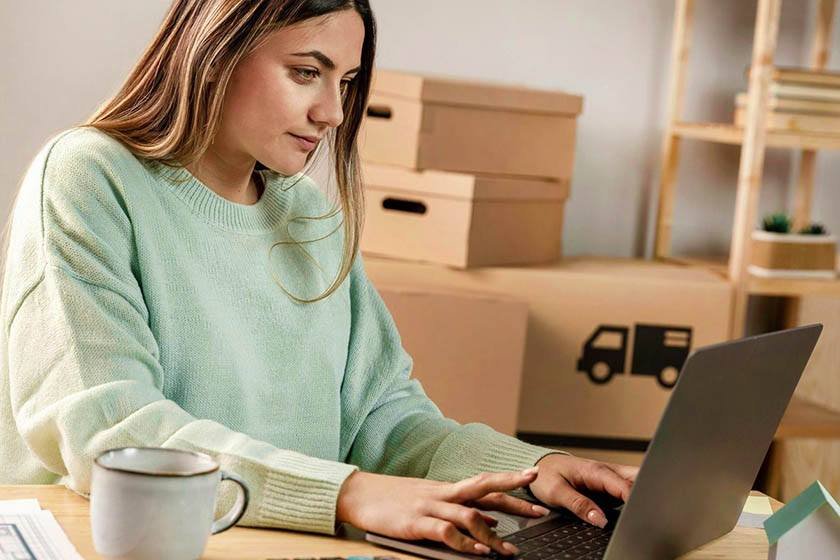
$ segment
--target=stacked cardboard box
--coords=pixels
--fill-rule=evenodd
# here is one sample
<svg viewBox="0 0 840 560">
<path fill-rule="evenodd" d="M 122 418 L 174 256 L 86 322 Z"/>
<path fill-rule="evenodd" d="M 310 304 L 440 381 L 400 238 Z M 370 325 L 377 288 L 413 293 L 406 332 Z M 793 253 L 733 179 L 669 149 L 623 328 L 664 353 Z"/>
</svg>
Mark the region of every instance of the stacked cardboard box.
<svg viewBox="0 0 840 560">
<path fill-rule="evenodd" d="M 462 421 L 483 421 L 506 432 L 511 410 L 515 410 L 515 431 L 522 439 L 627 463 L 638 463 L 661 415 L 683 362 L 694 347 L 727 339 L 731 288 L 723 278 L 702 269 L 624 259 L 560 259 L 563 216 L 574 160 L 574 131 L 583 100 L 576 96 L 379 72 L 360 142 L 368 208 L 362 246 L 369 276 L 382 294 L 416 363 L 415 373 L 446 414 Z M 514 313 L 509 299 L 523 301 L 528 315 Z M 524 371 L 510 366 L 518 354 L 524 355 Z M 484 301 L 469 300 L 465 293 L 484 293 Z M 516 335 L 517 330 L 527 322 L 527 338 Z M 492 413 L 493 407 L 504 411 L 504 419 Z"/>
<path fill-rule="evenodd" d="M 528 308 L 524 302 L 502 295 L 472 292 L 445 286 L 425 286 L 394 281 L 377 283 L 378 290 L 394 318 L 406 349 L 413 359 L 413 376 L 421 381 L 425 391 L 446 416 L 462 423 L 482 422 L 503 433 L 514 436 L 517 430 L 522 372 L 526 335 Z"/>
<path fill-rule="evenodd" d="M 602 453 L 623 451 L 622 457 L 641 456 L 654 431 L 676 380 L 676 375 L 692 348 L 726 340 L 729 335 L 729 312 L 732 294 L 730 284 L 717 274 L 701 268 L 626 259 L 573 258 L 549 265 L 525 267 L 491 267 L 467 270 L 367 256 L 366 269 L 376 287 L 408 283 L 420 290 L 455 289 L 523 299 L 528 304 L 528 325 L 517 430 L 521 438 L 552 447 L 595 449 Z M 494 338 L 474 345 L 489 351 Z M 430 323 L 425 326 L 431 332 L 439 326 Z M 469 393 L 460 395 L 463 400 L 474 398 Z"/>
<path fill-rule="evenodd" d="M 800 299 L 797 305 L 792 307 L 792 325 L 805 325 L 817 322 L 824 324 L 823 331 L 811 358 L 806 367 L 795 393 L 797 397 L 833 411 L 840 412 L 840 301 L 837 297 L 809 296 Z M 780 500 L 789 501 L 810 485 L 814 479 L 819 479 L 833 495 L 840 495 L 840 442 L 836 439 L 814 438 L 789 438 L 774 444 L 772 464 L 776 467 L 775 480 L 768 490 L 779 496 Z"/>
<path fill-rule="evenodd" d="M 767 125 L 768 129 L 823 134 L 840 134 L 840 73 L 827 72 L 793 68 L 776 68 L 773 73 L 768 104 Z M 735 124 L 742 127 L 746 120 L 747 93 L 739 93 L 736 98 Z"/>
<path fill-rule="evenodd" d="M 553 262 L 560 257 L 563 211 L 573 167 L 576 119 L 582 108 L 582 97 L 569 94 L 421 76 L 380 70 L 375 74 L 371 99 L 359 141 L 366 187 L 366 230 L 361 249 L 369 254 L 444 264 L 459 267 Z"/>
<path fill-rule="evenodd" d="M 366 224 L 361 246 L 366 255 L 379 255 L 465 268 L 479 266 L 552 262 L 560 258 L 563 213 L 573 166 L 576 119 L 582 108 L 582 98 L 568 94 L 379 70 L 374 77 L 372 94 L 359 140 L 366 191 Z M 461 422 L 480 421 L 508 434 L 516 434 L 528 307 L 514 296 L 468 293 L 445 286 L 432 287 L 398 279 L 377 285 L 400 330 L 404 345 L 415 360 L 414 374 L 445 414 Z"/>
</svg>

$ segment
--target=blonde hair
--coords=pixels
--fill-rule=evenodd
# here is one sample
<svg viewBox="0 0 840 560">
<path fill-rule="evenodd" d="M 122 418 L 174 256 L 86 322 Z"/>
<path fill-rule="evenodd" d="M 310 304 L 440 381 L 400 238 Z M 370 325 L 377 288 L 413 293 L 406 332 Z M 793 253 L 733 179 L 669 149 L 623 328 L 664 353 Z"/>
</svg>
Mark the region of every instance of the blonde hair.
<svg viewBox="0 0 840 560">
<path fill-rule="evenodd" d="M 194 162 L 208 149 L 219 126 L 226 88 L 237 63 L 266 40 L 271 32 L 305 20 L 342 10 L 354 9 L 361 16 L 365 29 L 360 71 L 346 89 L 343 98 L 344 122 L 326 137 L 334 158 L 334 172 L 341 206 L 324 215 L 297 219 L 329 218 L 341 211 L 344 236 L 343 256 L 334 280 L 321 295 L 311 299 L 300 298 L 281 288 L 293 299 L 302 303 L 316 302 L 329 296 L 339 287 L 350 272 L 359 246 L 364 206 L 356 138 L 367 105 L 375 51 L 375 23 L 367 0 L 174 0 L 156 35 L 118 92 L 98 109 L 83 126 L 93 127 L 120 141 L 135 155 L 171 167 L 184 167 Z"/>
</svg>

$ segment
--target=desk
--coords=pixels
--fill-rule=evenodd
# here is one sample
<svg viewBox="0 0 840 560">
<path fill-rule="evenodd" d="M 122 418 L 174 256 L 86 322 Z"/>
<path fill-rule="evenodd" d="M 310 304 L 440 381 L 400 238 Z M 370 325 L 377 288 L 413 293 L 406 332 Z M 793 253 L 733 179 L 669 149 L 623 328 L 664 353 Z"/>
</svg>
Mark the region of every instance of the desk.
<svg viewBox="0 0 840 560">
<path fill-rule="evenodd" d="M 244 528 L 237 527 L 218 535 L 211 536 L 202 559 L 207 560 L 264 560 L 268 558 L 369 555 L 392 556 L 412 560 L 418 557 L 381 548 L 363 541 L 287 531 Z M 89 502 L 61 486 L 47 485 L 0 486 L 0 500 L 37 498 L 43 508 L 52 512 L 79 552 L 86 559 L 92 560 L 100 558 L 93 549 L 89 519 Z M 686 560 L 721 560 L 726 559 L 749 560 L 767 560 L 768 545 L 763 530 L 737 527 L 731 533 L 683 557 Z M 780 503 L 771 499 L 774 510 L 782 507 Z"/>
</svg>

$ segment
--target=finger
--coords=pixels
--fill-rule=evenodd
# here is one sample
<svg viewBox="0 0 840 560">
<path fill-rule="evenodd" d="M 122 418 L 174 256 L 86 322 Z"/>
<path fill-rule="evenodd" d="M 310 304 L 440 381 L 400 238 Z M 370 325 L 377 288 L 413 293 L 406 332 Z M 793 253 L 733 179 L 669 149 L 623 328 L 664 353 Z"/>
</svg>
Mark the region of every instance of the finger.
<svg viewBox="0 0 840 560">
<path fill-rule="evenodd" d="M 602 528 L 606 526 L 607 521 L 603 512 L 593 501 L 579 493 L 570 485 L 564 481 L 554 490 L 558 504 L 564 507 L 581 519 L 589 523 Z"/>
<path fill-rule="evenodd" d="M 462 480 L 451 485 L 447 498 L 450 501 L 463 502 L 479 499 L 492 492 L 503 492 L 518 489 L 531 483 L 536 479 L 538 472 L 538 467 L 533 467 L 524 471 L 514 472 L 482 473 L 467 479 Z"/>
<path fill-rule="evenodd" d="M 509 554 L 513 551 L 506 547 L 504 541 L 485 523 L 481 513 L 476 509 L 453 503 L 438 501 L 431 504 L 428 510 L 428 515 L 451 522 L 457 527 L 468 531 L 473 538 L 479 542 L 502 554 Z"/>
<path fill-rule="evenodd" d="M 583 482 L 587 488 L 601 492 L 605 492 L 625 502 L 629 499 L 631 484 L 628 480 L 622 477 L 606 464 L 602 463 L 593 463 L 590 467 L 583 470 L 582 474 Z"/>
<path fill-rule="evenodd" d="M 627 465 L 612 464 L 608 464 L 610 468 L 624 478 L 631 482 L 635 482 L 637 476 L 639 471 L 639 467 Z"/>
<path fill-rule="evenodd" d="M 490 548 L 467 536 L 460 532 L 453 523 L 441 519 L 430 517 L 423 517 L 415 522 L 416 531 L 419 537 L 435 541 L 442 542 L 454 550 L 468 554 L 489 554 Z"/>
<path fill-rule="evenodd" d="M 501 492 L 493 492 L 479 499 L 469 503 L 469 505 L 474 505 L 482 509 L 500 511 L 528 517 L 541 517 L 551 512 L 543 507 Z"/>
</svg>

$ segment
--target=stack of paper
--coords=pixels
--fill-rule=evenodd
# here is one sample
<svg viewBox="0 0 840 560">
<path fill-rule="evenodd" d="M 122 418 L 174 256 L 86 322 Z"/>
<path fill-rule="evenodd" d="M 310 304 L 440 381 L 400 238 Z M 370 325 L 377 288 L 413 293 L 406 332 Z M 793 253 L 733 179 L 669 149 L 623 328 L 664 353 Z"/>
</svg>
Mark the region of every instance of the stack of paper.
<svg viewBox="0 0 840 560">
<path fill-rule="evenodd" d="M 35 499 L 0 501 L 0 560 L 83 560 L 67 537 L 51 512 L 41 509 L 39 502 Z"/>
<path fill-rule="evenodd" d="M 742 513 L 738 521 L 737 525 L 741 527 L 762 528 L 764 521 L 772 515 L 773 511 L 769 499 L 765 496 L 749 496 L 746 502 Z"/>
</svg>

